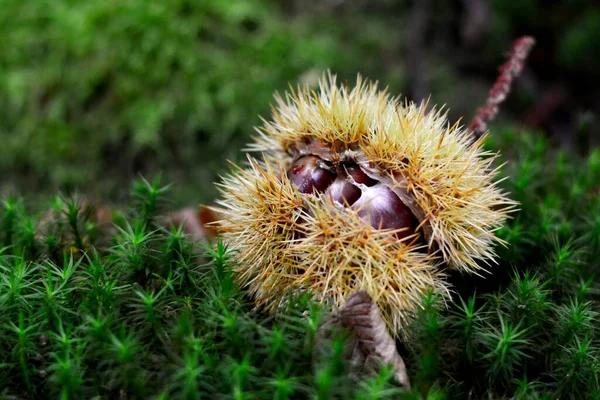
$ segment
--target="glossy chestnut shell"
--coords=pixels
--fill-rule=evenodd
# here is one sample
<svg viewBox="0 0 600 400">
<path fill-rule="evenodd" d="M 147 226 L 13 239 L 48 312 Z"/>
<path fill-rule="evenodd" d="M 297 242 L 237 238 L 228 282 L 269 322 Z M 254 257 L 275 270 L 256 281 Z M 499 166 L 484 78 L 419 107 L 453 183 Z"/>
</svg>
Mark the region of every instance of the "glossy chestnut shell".
<svg viewBox="0 0 600 400">
<path fill-rule="evenodd" d="M 334 201 L 341 205 L 355 210 L 362 219 L 378 229 L 388 229 L 399 230 L 396 234 L 400 239 L 413 235 L 418 225 L 417 219 L 411 211 L 396 194 L 383 182 L 366 173 L 357 162 L 350 157 L 342 157 L 334 152 L 325 151 L 321 149 L 317 154 L 310 153 L 297 155 L 288 170 L 288 177 L 296 186 L 301 193 L 311 194 L 326 193 Z"/>
</svg>

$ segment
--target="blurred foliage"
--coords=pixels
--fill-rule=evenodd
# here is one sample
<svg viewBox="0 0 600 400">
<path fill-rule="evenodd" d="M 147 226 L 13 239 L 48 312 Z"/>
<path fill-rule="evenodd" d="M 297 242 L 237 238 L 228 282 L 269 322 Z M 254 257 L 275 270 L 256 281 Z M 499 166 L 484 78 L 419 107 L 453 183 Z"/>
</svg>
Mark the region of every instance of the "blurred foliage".
<svg viewBox="0 0 600 400">
<path fill-rule="evenodd" d="M 246 142 L 261 114 L 267 115 L 273 92 L 299 80 L 313 82 L 316 74 L 328 68 L 353 76 L 359 62 L 366 69 L 381 47 L 366 40 L 354 43 L 332 19 L 318 21 L 327 29 L 315 29 L 315 21 L 289 17 L 273 2 L 252 0 L 155 1 L 135 0 L 114 1 L 96 0 L 81 2 L 66 0 L 25 2 L 18 0 L 6 0 L 0 10 L 0 164 L 4 186 L 23 189 L 90 187 L 117 190 L 137 173 L 165 170 L 168 178 L 194 184 L 195 200 L 209 199 L 216 171 L 226 166 L 225 159 L 236 157 L 240 146 Z"/>
<path fill-rule="evenodd" d="M 515 2 L 500 0 L 492 0 L 491 4 L 494 11 L 494 25 L 492 29 L 497 38 L 504 38 L 527 33 L 538 37 L 538 41 L 547 44 L 555 39 L 558 43 L 556 50 L 558 65 L 564 68 L 578 69 L 590 72 L 594 71 L 598 68 L 599 57 L 595 52 L 599 50 L 597 37 L 600 33 L 600 6 L 597 2 L 586 0 L 554 1 L 550 2 L 542 0 L 526 0 Z"/>
<path fill-rule="evenodd" d="M 600 65 L 600 44 L 598 40 L 600 33 L 600 6 L 597 2 L 586 0 L 556 1 L 550 2 L 542 0 L 526 0 L 515 2 L 500 0 L 491 0 L 494 13 L 492 32 L 496 43 L 501 43 L 504 38 L 527 33 L 535 36 L 545 49 L 552 47 L 552 55 L 547 55 L 546 61 L 554 63 L 560 68 L 572 71 L 578 71 L 590 74 L 596 74 Z M 498 46 L 494 46 L 494 50 L 501 50 Z"/>
<path fill-rule="evenodd" d="M 419 101 L 431 93 L 431 104 L 447 104 L 451 119 L 469 119 L 480 104 L 511 41 L 519 35 L 532 33 L 537 39 L 527 83 L 517 87 L 504 108 L 508 119 L 524 119 L 543 94 L 543 88 L 556 81 L 571 92 L 559 110 L 550 113 L 552 121 L 568 115 L 567 134 L 583 126 L 596 133 L 597 95 L 600 91 L 598 38 L 600 7 L 590 0 L 552 1 L 432 1 L 421 4 L 404 0 L 347 1 L 293 0 L 207 0 L 141 1 L 5 0 L 0 10 L 0 153 L 0 193 L 52 193 L 56 189 L 80 189 L 108 199 L 122 200 L 128 183 L 139 173 L 165 172 L 165 178 L 180 184 L 174 198 L 178 202 L 209 202 L 215 194 L 213 183 L 228 160 L 240 157 L 239 149 L 247 142 L 261 116 L 268 118 L 273 91 L 284 91 L 288 84 L 311 83 L 327 68 L 352 81 L 357 71 L 390 87 L 390 91 Z M 487 10 L 480 22 L 469 9 L 475 3 Z M 468 42 L 462 32 L 468 26 L 479 26 Z M 425 92 L 413 92 L 412 82 L 423 80 Z M 423 68 L 408 68 L 414 58 L 422 58 Z M 561 119 L 556 127 L 541 126 L 550 132 L 564 131 Z M 423 42 L 419 54 L 415 54 L 414 41 Z"/>
<path fill-rule="evenodd" d="M 563 142 L 568 142 L 569 136 L 573 136 L 582 113 L 589 112 L 600 115 L 597 99 L 600 94 L 600 9 L 600 3 L 592 0 L 565 0 L 561 1 L 527 0 L 520 1 L 490 0 L 492 15 L 489 26 L 486 49 L 486 59 L 499 61 L 508 40 L 524 34 L 536 37 L 536 48 L 528 63 L 530 69 L 529 86 L 529 97 L 525 103 L 515 104 L 513 108 L 534 107 L 536 102 L 543 108 L 544 102 L 560 102 L 547 118 L 555 121 L 563 119 L 558 125 L 564 125 L 565 121 L 570 124 L 570 129 L 562 135 L 567 136 Z M 543 98 L 545 90 L 555 89 L 559 87 L 565 96 L 561 99 Z M 599 143 L 600 130 L 593 126 L 594 142 Z M 552 128 L 545 125 L 544 129 L 554 133 Z"/>
</svg>

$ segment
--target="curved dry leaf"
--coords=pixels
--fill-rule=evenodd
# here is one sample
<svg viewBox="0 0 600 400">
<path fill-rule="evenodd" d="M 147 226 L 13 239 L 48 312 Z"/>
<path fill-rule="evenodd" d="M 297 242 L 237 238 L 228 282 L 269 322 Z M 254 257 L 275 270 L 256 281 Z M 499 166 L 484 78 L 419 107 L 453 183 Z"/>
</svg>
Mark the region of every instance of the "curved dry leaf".
<svg viewBox="0 0 600 400">
<path fill-rule="evenodd" d="M 315 353 L 321 353 L 325 351 L 324 347 L 334 332 L 344 330 L 350 334 L 345 337 L 345 353 L 350 356 L 350 364 L 353 376 L 376 369 L 382 365 L 391 365 L 393 369 L 395 380 L 405 388 L 410 389 L 410 383 L 403 360 L 397 351 L 395 341 L 390 334 L 377 306 L 366 292 L 361 291 L 350 296 L 342 309 L 336 314 L 331 314 L 327 320 L 321 325 L 318 331 L 318 339 L 315 344 Z"/>
<path fill-rule="evenodd" d="M 186 207 L 178 211 L 173 212 L 165 216 L 161 221 L 161 225 L 164 227 L 168 227 L 173 224 L 177 227 L 183 226 L 184 233 L 190 237 L 194 241 L 201 241 L 205 239 L 213 239 L 216 235 L 215 230 L 206 226 L 208 223 L 212 222 L 216 219 L 213 213 L 205 207 L 201 207 L 197 209 L 193 207 Z"/>
</svg>

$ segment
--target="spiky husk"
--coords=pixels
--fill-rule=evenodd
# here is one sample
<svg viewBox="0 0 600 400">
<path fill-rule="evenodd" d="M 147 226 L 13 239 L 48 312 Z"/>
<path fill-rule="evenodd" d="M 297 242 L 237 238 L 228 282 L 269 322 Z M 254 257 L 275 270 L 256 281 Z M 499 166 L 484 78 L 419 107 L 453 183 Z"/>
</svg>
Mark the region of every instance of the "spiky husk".
<svg viewBox="0 0 600 400">
<path fill-rule="evenodd" d="M 424 290 L 430 287 L 447 296 L 448 290 L 436 257 L 430 255 L 411 237 L 399 241 L 392 230 L 379 230 L 368 225 L 353 211 L 342 209 L 324 196 L 308 198 L 302 196 L 288 180 L 279 178 L 286 175 L 284 169 L 275 159 L 260 163 L 249 156 L 250 168 L 238 169 L 220 184 L 224 196 L 218 201 L 222 235 L 225 241 L 239 253 L 234 271 L 238 283 L 249 291 L 259 305 L 272 312 L 285 305 L 290 293 L 309 290 L 316 300 L 342 307 L 349 295 L 363 289 L 374 299 L 392 332 L 401 333 L 401 329 L 411 317 Z"/>
<path fill-rule="evenodd" d="M 222 195 L 215 210 L 222 216 L 219 224 L 224 238 L 238 253 L 235 279 L 255 297 L 258 304 L 274 311 L 284 304 L 289 294 L 301 290 L 309 290 L 318 300 L 331 302 L 340 307 L 351 293 L 364 289 L 375 300 L 392 332 L 397 335 L 418 306 L 419 295 L 431 288 L 445 295 L 449 294 L 443 271 L 445 267 L 476 273 L 495 258 L 493 246 L 499 241 L 493 232 L 501 227 L 515 205 L 493 182 L 497 171 L 492 165 L 497 155 L 482 150 L 483 138 L 473 143 L 468 132 L 457 125 L 451 126 L 441 110 L 426 112 L 427 106 L 400 102 L 359 77 L 353 89 L 337 85 L 334 76 L 321 80 L 319 92 L 306 88 L 293 91 L 284 98 L 278 96 L 271 123 L 266 121 L 248 150 L 262 152 L 264 161 L 260 162 L 249 156 L 249 167 L 238 168 L 219 185 Z M 369 171 L 396 193 L 420 221 L 419 234 L 424 243 L 412 237 L 400 241 L 393 231 L 376 229 L 359 217 L 355 210 L 334 202 L 324 194 L 303 194 L 285 175 L 293 161 L 290 150 L 307 138 L 312 138 L 341 151 L 350 151 L 364 170 Z"/>
<path fill-rule="evenodd" d="M 292 91 L 283 98 L 277 94 L 271 123 L 266 121 L 249 149 L 273 155 L 285 163 L 289 161 L 288 148 L 303 137 L 312 136 L 326 143 L 356 144 L 365 155 L 365 161 L 376 169 L 381 176 L 390 176 L 395 183 L 409 192 L 421 213 L 417 216 L 427 228 L 429 247 L 439 249 L 442 259 L 449 267 L 468 272 L 475 272 L 494 260 L 495 254 L 493 247 L 499 240 L 493 233 L 502 226 L 515 205 L 498 187 L 494 179 L 499 169 L 492 167 L 498 154 L 485 151 L 482 147 L 485 136 L 472 143 L 470 132 L 457 125 L 450 125 L 445 111 L 432 109 L 428 113 L 426 104 L 403 103 L 377 88 L 377 84 L 366 82 L 359 76 L 353 89 L 337 85 L 335 75 L 321 80 L 318 93 L 306 87 Z"/>
</svg>

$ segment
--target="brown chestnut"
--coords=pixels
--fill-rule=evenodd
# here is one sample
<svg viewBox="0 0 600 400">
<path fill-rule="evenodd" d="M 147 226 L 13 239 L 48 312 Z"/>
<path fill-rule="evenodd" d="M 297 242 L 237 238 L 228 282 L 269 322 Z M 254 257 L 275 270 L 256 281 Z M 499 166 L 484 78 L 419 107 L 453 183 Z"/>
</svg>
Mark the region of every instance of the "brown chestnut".
<svg viewBox="0 0 600 400">
<path fill-rule="evenodd" d="M 362 170 L 359 165 L 355 164 L 351 164 L 344 167 L 347 174 L 352 177 L 353 180 L 358 183 L 363 184 L 370 187 L 376 185 L 378 182 L 367 175 Z"/>
<path fill-rule="evenodd" d="M 364 220 L 370 223 L 373 227 L 381 229 L 392 229 L 409 228 L 403 231 L 397 233 L 398 237 L 403 238 L 414 234 L 417 223 L 416 219 L 409 208 L 403 203 L 395 193 L 386 186 L 381 183 L 363 190 L 361 198 L 352 207 L 358 211 L 359 216 Z"/>
<path fill-rule="evenodd" d="M 293 163 L 288 172 L 289 179 L 295 184 L 301 193 L 307 193 L 324 192 L 331 184 L 337 175 L 328 169 L 322 168 L 321 164 L 323 161 L 317 156 L 308 155 L 299 158 Z"/>
<path fill-rule="evenodd" d="M 341 204 L 346 205 L 352 205 L 360 198 L 362 193 L 360 189 L 345 178 L 343 177 L 338 177 L 327 190 L 327 192 L 333 200 Z"/>
</svg>

